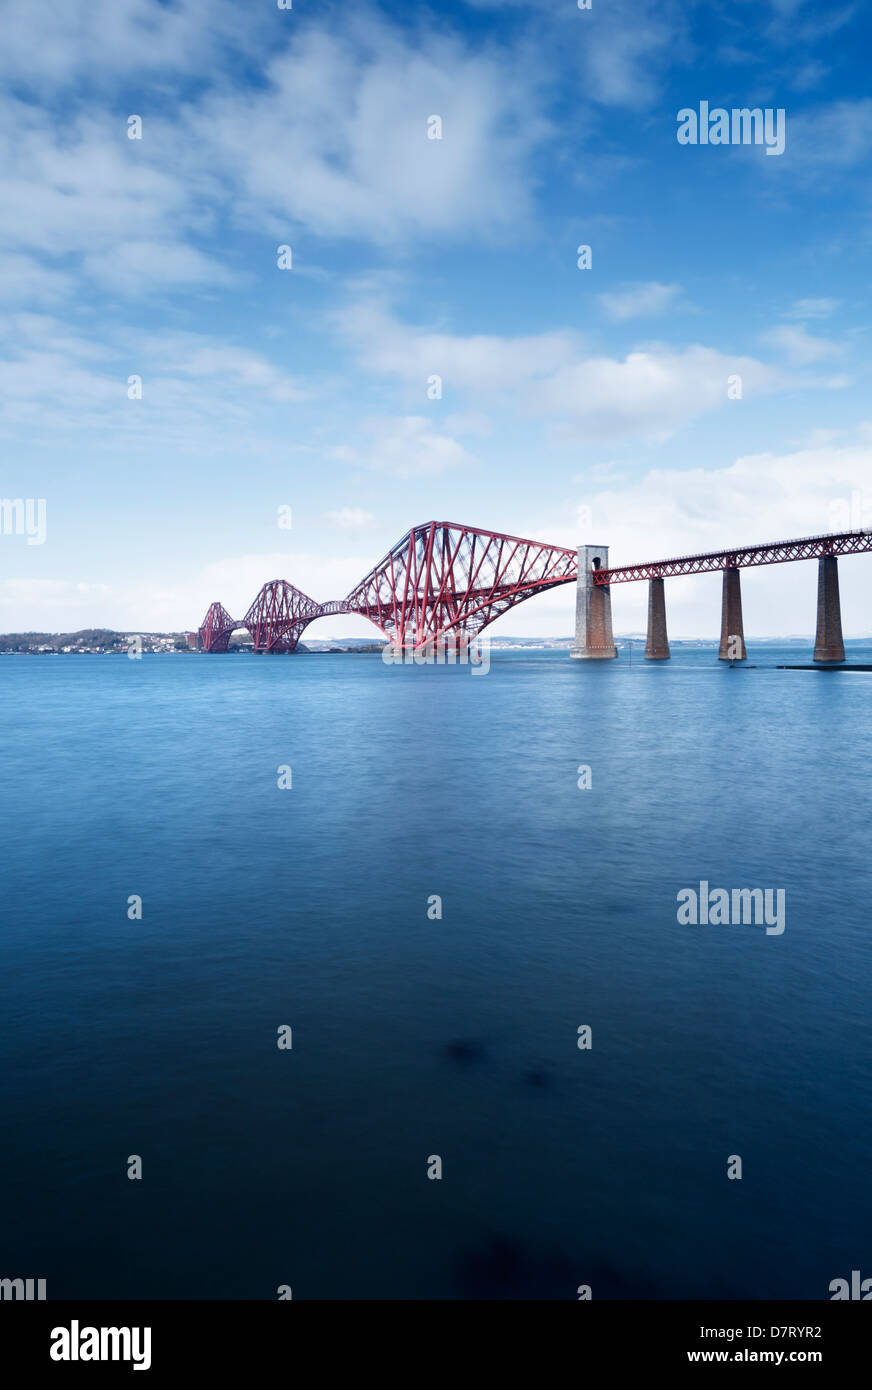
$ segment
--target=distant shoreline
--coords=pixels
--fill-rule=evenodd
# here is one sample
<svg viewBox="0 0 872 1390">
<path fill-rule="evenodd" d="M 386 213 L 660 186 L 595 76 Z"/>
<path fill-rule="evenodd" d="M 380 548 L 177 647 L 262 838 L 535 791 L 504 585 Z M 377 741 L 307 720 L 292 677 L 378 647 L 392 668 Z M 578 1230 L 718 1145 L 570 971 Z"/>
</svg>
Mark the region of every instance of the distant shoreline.
<svg viewBox="0 0 872 1390">
<path fill-rule="evenodd" d="M 71 634 L 56 639 L 57 645 L 45 642 L 46 634 L 34 634 L 40 640 L 28 643 L 29 634 L 15 634 L 12 639 L 0 637 L 0 656 L 72 656 L 91 655 L 127 657 L 134 633 L 109 645 L 76 643 L 70 642 Z M 279 653 L 306 656 L 329 655 L 380 655 L 386 642 L 377 640 L 355 643 L 341 639 L 335 643 L 300 644 L 295 653 Z M 175 634 L 138 634 L 142 641 L 142 655 L 216 655 L 189 645 Z M 490 652 L 570 651 L 572 638 L 543 641 L 505 638 L 491 641 Z M 748 641 L 756 647 L 807 647 L 815 642 L 812 634 L 806 637 L 749 637 Z M 673 649 L 708 650 L 719 648 L 719 639 L 670 639 Z M 645 638 L 616 636 L 618 650 L 626 650 L 629 655 L 642 651 Z M 237 645 L 221 655 L 270 655 L 255 652 L 251 645 Z M 872 645 L 871 637 L 845 637 L 846 646 Z"/>
</svg>

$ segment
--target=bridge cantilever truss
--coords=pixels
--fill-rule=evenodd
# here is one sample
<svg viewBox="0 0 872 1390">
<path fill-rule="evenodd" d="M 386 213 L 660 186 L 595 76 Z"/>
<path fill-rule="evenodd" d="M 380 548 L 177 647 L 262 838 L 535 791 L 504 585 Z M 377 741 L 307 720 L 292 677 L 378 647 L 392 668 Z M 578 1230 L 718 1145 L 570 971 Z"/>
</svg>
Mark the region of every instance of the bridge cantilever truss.
<svg viewBox="0 0 872 1390">
<path fill-rule="evenodd" d="M 267 652 L 293 651 L 296 647 L 303 630 L 311 621 L 328 613 L 342 610 L 333 604 L 321 605 L 285 580 L 273 580 L 264 585 L 239 625 L 250 632 L 256 650 Z"/>
<path fill-rule="evenodd" d="M 340 612 L 367 617 L 393 644 L 420 647 L 443 640 L 464 644 L 508 609 L 544 590 L 577 580 L 577 550 L 451 523 L 430 521 L 410 530 L 343 600 L 320 604 L 281 579 L 265 584 L 242 620 L 234 621 L 220 603 L 212 604 L 199 630 L 200 647 L 210 651 L 226 651 L 233 629 L 246 628 L 250 633 L 256 650 L 266 652 L 294 651 L 304 628 L 316 618 Z"/>
<path fill-rule="evenodd" d="M 220 602 L 211 604 L 198 632 L 201 649 L 226 652 L 233 630 L 246 627 L 258 652 L 294 652 L 304 628 L 317 618 L 334 614 L 355 614 L 367 618 L 394 644 L 419 648 L 442 642 L 464 645 L 505 612 L 534 595 L 578 580 L 577 550 L 454 523 L 430 521 L 408 531 L 343 600 L 319 603 L 283 579 L 265 584 L 241 621 L 234 620 Z M 616 568 L 596 568 L 589 577 L 595 590 L 619 583 L 670 577 L 872 551 L 872 531 L 850 531 L 695 554 Z"/>
<path fill-rule="evenodd" d="M 428 522 L 410 530 L 345 599 L 347 610 L 368 618 L 395 643 L 421 647 L 452 634 L 457 642 L 466 642 L 510 608 L 541 591 L 577 580 L 577 550 L 446 522 Z"/>
<path fill-rule="evenodd" d="M 241 620 L 233 619 L 221 603 L 211 604 L 198 633 L 199 645 L 204 651 L 226 652 L 233 632 L 242 629 L 248 629 L 256 650 L 264 652 L 290 652 L 294 650 L 305 627 L 316 618 L 349 611 L 343 603 L 333 602 L 321 605 L 285 580 L 274 580 L 265 584 Z"/>
<path fill-rule="evenodd" d="M 214 602 L 210 606 L 198 632 L 199 647 L 208 651 L 227 651 L 229 640 L 234 630 L 240 626 L 230 615 L 220 602 Z"/>
</svg>

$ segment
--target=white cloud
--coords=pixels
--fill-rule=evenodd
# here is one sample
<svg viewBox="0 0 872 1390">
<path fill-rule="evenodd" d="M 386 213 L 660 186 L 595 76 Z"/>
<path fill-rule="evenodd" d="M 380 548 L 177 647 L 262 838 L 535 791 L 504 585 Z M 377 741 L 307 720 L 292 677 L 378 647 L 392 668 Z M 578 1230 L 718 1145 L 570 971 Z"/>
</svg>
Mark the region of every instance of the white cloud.
<svg viewBox="0 0 872 1390">
<path fill-rule="evenodd" d="M 519 384 L 554 372 L 580 349 L 577 335 L 564 331 L 509 338 L 489 334 L 455 335 L 418 329 L 401 323 L 371 300 L 354 304 L 336 316 L 336 325 L 357 351 L 360 366 L 412 382 L 420 382 L 423 391 L 428 377 L 434 373 L 443 377 L 444 390 L 461 389 L 475 393 L 492 394 L 515 389 Z"/>
<path fill-rule="evenodd" d="M 120 374 L 113 375 L 106 362 L 106 353 L 96 345 L 71 333 L 65 325 L 50 317 L 32 314 L 20 314 L 10 317 L 5 327 L 5 342 L 0 350 L 0 428 L 7 430 L 20 426 L 41 430 L 55 428 L 65 431 L 107 427 L 125 395 Z"/>
<path fill-rule="evenodd" d="M 530 156 L 551 130 L 542 115 L 534 61 L 529 55 L 506 82 L 506 55 L 428 29 L 418 34 L 379 17 L 376 10 L 352 11 L 337 28 L 327 21 L 273 14 L 240 18 L 239 6 L 219 0 L 180 0 L 171 7 L 152 0 L 70 0 L 54 7 L 47 27 L 26 0 L 9 0 L 4 15 L 3 65 L 13 74 L 0 104 L 0 249 L 39 258 L 45 292 L 58 259 L 111 292 L 132 295 L 182 286 L 205 289 L 234 282 L 221 241 L 209 245 L 216 227 L 232 223 L 279 242 L 306 235 L 312 263 L 311 236 L 397 245 L 422 237 L 455 238 L 513 233 L 532 215 Z M 76 84 L 87 76 L 88 89 L 118 86 L 127 98 L 132 74 L 152 70 L 166 80 L 159 100 L 142 107 L 143 139 L 127 140 L 127 107 L 116 100 L 107 111 L 84 99 Z M 250 58 L 257 82 L 233 82 L 239 48 Z M 429 116 L 443 119 L 443 139 L 427 139 Z M 202 73 L 203 85 L 189 94 L 182 79 Z M 49 104 L 61 85 L 67 88 L 60 112 Z"/>
<path fill-rule="evenodd" d="M 725 469 L 653 470 L 636 483 L 593 496 L 591 503 L 595 524 L 610 543 L 610 562 L 615 565 L 739 545 L 818 534 L 834 529 L 843 508 L 850 505 L 855 493 L 872 500 L 872 450 L 866 444 L 800 450 L 780 455 L 769 453 L 744 456 Z M 814 631 L 817 565 L 796 563 L 747 571 L 742 577 L 747 631 L 760 635 Z M 719 623 L 719 575 L 690 581 L 691 588 L 684 590 L 685 579 L 667 583 L 672 631 L 716 636 Z M 841 561 L 845 629 L 856 634 L 872 631 L 872 619 L 863 595 L 868 586 L 868 557 Z M 644 627 L 643 609 L 646 592 L 632 595 L 637 620 L 631 626 Z"/>
<path fill-rule="evenodd" d="M 669 64 L 684 60 L 690 51 L 686 35 L 687 25 L 686 9 L 672 0 L 659 0 L 657 5 L 640 7 L 636 0 L 609 0 L 608 4 L 595 3 L 591 11 L 580 11 L 573 0 L 516 0 L 464 0 L 471 8 L 504 11 L 509 8 L 536 12 L 533 19 L 537 36 L 553 52 L 578 51 L 585 96 L 601 105 L 639 108 L 652 102 L 658 94 L 661 79 Z"/>
<path fill-rule="evenodd" d="M 858 489 L 868 494 L 872 491 L 872 450 L 865 444 L 802 449 L 785 455 L 767 453 L 743 456 L 723 469 L 651 470 L 640 481 L 597 493 L 590 502 L 596 525 L 605 531 L 612 544 L 611 562 L 616 564 L 699 551 L 819 533 L 831 530 L 835 503 Z"/>
<path fill-rule="evenodd" d="M 236 277 L 218 261 L 190 245 L 171 240 L 132 240 L 119 242 L 108 254 L 106 249 L 85 255 L 82 262 L 83 270 L 109 289 L 126 291 L 131 294 L 151 292 L 155 287 L 190 286 L 222 287 L 234 284 Z"/>
<path fill-rule="evenodd" d="M 681 56 L 683 50 L 681 13 L 668 3 L 642 11 L 632 0 L 614 0 L 611 4 L 601 7 L 581 45 L 583 76 L 587 93 L 601 104 L 634 108 L 649 107 L 657 97 L 661 75 L 668 62 Z M 583 14 L 582 20 L 594 16 Z"/>
<path fill-rule="evenodd" d="M 799 319 L 825 318 L 830 316 L 839 308 L 841 301 L 833 298 L 819 297 L 821 298 L 805 298 L 795 301 L 790 310 L 786 312 L 785 317 Z"/>
<path fill-rule="evenodd" d="M 838 356 L 842 350 L 839 345 L 829 340 L 813 336 L 800 324 L 794 325 L 783 324 L 761 335 L 761 340 L 784 355 L 790 364 L 803 367 Z"/>
<path fill-rule="evenodd" d="M 185 611 L 196 610 L 198 623 L 211 602 L 219 599 L 235 619 L 241 619 L 265 583 L 275 579 L 285 579 L 318 602 L 342 599 L 370 569 L 379 556 L 366 551 L 356 553 L 332 554 L 325 551 L 318 553 L 290 550 L 281 552 L 251 553 L 227 558 L 205 566 L 193 587 L 197 597 L 189 600 Z"/>
<path fill-rule="evenodd" d="M 209 378 L 223 390 L 238 388 L 263 395 L 273 400 L 292 402 L 307 399 L 310 392 L 254 351 L 193 334 L 151 338 L 146 344 L 149 359 L 164 373 L 172 373 L 197 380 Z"/>
<path fill-rule="evenodd" d="M 60 431 L 65 436 L 90 432 L 95 447 L 139 446 L 196 448 L 204 453 L 227 449 L 271 447 L 262 418 L 263 405 L 290 406 L 311 396 L 311 390 L 253 351 L 200 334 L 151 335 L 131 340 L 123 335 L 97 342 L 74 333 L 64 322 L 47 315 L 19 314 L 9 317 L 0 333 L 0 427 L 8 432 L 26 427 L 30 439 Z M 128 378 L 134 374 L 142 379 L 142 400 L 128 399 Z M 252 419 L 259 419 L 259 428 L 252 441 Z"/>
<path fill-rule="evenodd" d="M 53 305 L 69 296 L 75 288 L 75 279 L 65 272 L 41 264 L 33 257 L 22 253 L 0 252 L 0 296 L 6 304 Z"/>
<path fill-rule="evenodd" d="M 653 469 L 609 486 L 579 491 L 577 506 L 587 508 L 591 523 L 581 536 L 578 517 L 569 504 L 551 518 L 541 518 L 534 536 L 565 546 L 592 539 L 609 545 L 609 564 L 618 566 L 741 545 L 820 534 L 843 526 L 846 511 L 855 526 L 872 513 L 872 446 L 869 429 L 860 427 L 853 442 L 805 448 L 788 453 L 746 455 L 725 468 Z M 813 561 L 747 569 L 742 578 L 746 633 L 758 636 L 814 632 L 817 568 Z M 720 574 L 668 579 L 665 594 L 671 635 L 716 637 L 720 628 Z M 869 555 L 842 559 L 840 566 L 844 629 L 848 635 L 872 633 L 868 596 Z M 558 591 L 551 600 L 538 598 L 501 621 L 501 631 L 571 632 L 570 591 Z M 631 583 L 612 587 L 614 621 L 618 632 L 646 630 L 647 584 Z M 539 619 L 535 608 L 544 605 Z"/>
<path fill-rule="evenodd" d="M 617 291 L 603 293 L 598 298 L 606 315 L 617 322 L 636 317 L 658 316 L 676 305 L 681 296 L 681 286 L 676 284 L 664 284 L 654 281 L 628 284 Z"/>
<path fill-rule="evenodd" d="M 30 631 L 61 632 L 93 626 L 108 626 L 103 616 L 109 603 L 114 602 L 115 592 L 110 585 L 91 582 L 13 576 L 0 580 L 0 630 L 7 632 L 25 632 Z"/>
<path fill-rule="evenodd" d="M 791 157 L 788 167 L 804 179 L 827 179 L 866 160 L 872 152 L 872 98 L 834 102 L 809 109 L 789 118 L 787 149 Z M 782 165 L 782 159 L 766 160 L 767 165 Z"/>
<path fill-rule="evenodd" d="M 139 294 L 151 284 L 225 283 L 228 275 L 200 250 L 187 244 L 188 237 L 204 234 L 204 175 L 182 177 L 170 145 L 158 136 L 158 122 L 142 142 L 127 141 L 125 121 L 119 116 L 110 121 L 79 113 L 56 117 L 48 110 L 8 97 L 0 100 L 0 243 L 11 251 L 37 257 L 46 269 L 53 269 L 59 257 L 101 284 Z"/>
<path fill-rule="evenodd" d="M 329 512 L 327 518 L 329 524 L 341 530 L 355 530 L 367 528 L 375 522 L 375 516 L 370 512 L 358 507 L 345 507 L 338 510 Z"/>
<path fill-rule="evenodd" d="M 174 0 L 171 5 L 152 0 L 66 0 L 52 5 L 49 14 L 34 8 L 30 0 L 5 0 L 3 11 L 3 43 L 0 52 L 0 71 L 20 87 L 53 93 L 86 80 L 90 90 L 124 83 L 132 73 L 174 74 L 211 71 L 221 55 L 255 50 L 265 37 L 265 25 L 256 8 L 246 12 L 243 24 L 238 6 L 227 0 Z"/>
<path fill-rule="evenodd" d="M 796 70 L 790 82 L 792 89 L 801 92 L 811 91 L 821 87 L 829 74 L 830 69 L 819 61 L 813 60 Z"/>
<path fill-rule="evenodd" d="M 775 390 L 786 383 L 778 371 L 751 357 L 727 355 L 699 344 L 676 350 L 659 343 L 630 352 L 623 360 L 604 356 L 589 357 L 561 368 L 551 379 L 537 384 L 528 405 L 538 413 L 557 420 L 560 432 L 601 439 L 641 436 L 650 439 L 665 439 L 690 420 L 727 404 L 728 378 L 741 376 L 744 400 Z"/>
<path fill-rule="evenodd" d="M 379 556 L 372 552 L 320 554 L 290 551 L 280 552 L 248 553 L 208 564 L 185 583 L 171 585 L 141 580 L 111 584 L 17 576 L 0 581 L 0 630 L 58 632 L 92 626 L 113 627 L 120 631 L 193 630 L 200 624 L 211 602 L 219 600 L 236 620 L 241 620 L 263 585 L 271 579 L 286 579 L 318 602 L 343 598 L 370 569 Z M 344 616 L 334 620 L 334 633 L 355 629 L 355 619 Z M 323 637 L 325 618 L 312 633 Z M 376 634 L 371 624 L 364 623 L 367 635 Z"/>
<path fill-rule="evenodd" d="M 312 24 L 298 30 L 290 46 L 267 63 L 262 88 L 212 94 L 187 112 L 188 148 L 209 165 L 224 172 L 235 187 L 238 215 L 250 222 L 267 218 L 275 232 L 302 226 L 325 237 L 394 243 L 418 235 L 465 236 L 516 227 L 530 212 L 527 160 L 548 129 L 538 110 L 537 92 L 528 72 L 516 67 L 508 84 L 504 66 L 495 56 L 475 52 L 430 27 L 422 39 L 374 17 L 350 14 L 334 29 Z M 428 117 L 441 117 L 444 138 L 428 139 Z"/>
<path fill-rule="evenodd" d="M 422 415 L 387 419 L 371 419 L 364 422 L 362 428 L 371 441 L 364 450 L 354 447 L 339 447 L 333 451 L 333 457 L 341 461 L 359 465 L 405 478 L 437 475 L 454 468 L 472 466 L 476 461 L 455 438 L 437 432 L 430 420 Z"/>
<path fill-rule="evenodd" d="M 701 345 L 676 348 L 657 343 L 641 346 L 622 358 L 590 353 L 575 333 L 558 332 L 511 339 L 488 335 L 458 336 L 406 327 L 371 302 L 355 305 L 337 318 L 337 324 L 356 350 L 361 366 L 417 385 L 433 373 L 442 375 L 445 391 L 468 392 L 478 408 L 506 404 L 546 422 L 560 436 L 608 439 L 638 436 L 661 439 L 703 413 L 727 404 L 728 377 L 741 375 L 744 399 L 794 384 L 784 372 L 749 356 L 729 355 Z"/>
</svg>

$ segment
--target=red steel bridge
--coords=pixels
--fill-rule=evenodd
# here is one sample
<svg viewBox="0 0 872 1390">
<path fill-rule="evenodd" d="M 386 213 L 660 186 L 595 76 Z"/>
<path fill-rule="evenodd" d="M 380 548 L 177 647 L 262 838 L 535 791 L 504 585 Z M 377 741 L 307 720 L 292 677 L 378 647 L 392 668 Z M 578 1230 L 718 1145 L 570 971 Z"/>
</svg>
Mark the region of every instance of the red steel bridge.
<svg viewBox="0 0 872 1390">
<path fill-rule="evenodd" d="M 715 551 L 609 569 L 607 547 L 568 548 L 453 523 L 430 521 L 408 531 L 344 599 L 320 604 L 283 579 L 265 583 L 242 619 L 234 619 L 218 601 L 210 606 L 198 632 L 198 647 L 209 652 L 226 651 L 233 631 L 247 628 L 257 652 L 293 652 L 306 626 L 319 617 L 354 613 L 371 621 L 393 644 L 420 648 L 438 642 L 467 643 L 504 612 L 537 594 L 573 582 L 579 587 L 575 656 L 614 656 L 609 593 L 611 585 L 648 579 L 650 586 L 648 656 L 657 659 L 669 656 L 662 591 L 664 578 L 723 570 L 722 649 L 727 637 L 741 637 L 741 654 L 730 659 L 744 659 L 739 572 L 742 568 L 816 558 L 821 562 L 818 624 L 820 637 L 822 604 L 829 622 L 829 646 L 834 648 L 833 623 L 837 619 L 841 642 L 836 556 L 872 551 L 872 532 L 852 531 Z"/>
<path fill-rule="evenodd" d="M 452 634 L 465 643 L 514 605 L 542 591 L 577 580 L 577 551 L 446 522 L 427 522 L 410 530 L 343 600 L 321 605 L 283 580 L 270 581 L 262 589 L 242 620 L 233 620 L 220 603 L 212 603 L 199 630 L 200 646 L 207 651 L 225 651 L 232 631 L 241 627 L 249 630 L 256 650 L 267 652 L 293 651 L 305 626 L 314 619 L 336 613 L 358 614 L 370 620 L 392 643 L 421 647 Z"/>
<path fill-rule="evenodd" d="M 594 576 L 594 583 L 610 585 L 615 583 L 766 565 L 800 560 L 866 552 L 872 550 L 872 532 L 860 531 L 827 534 L 785 541 L 764 543 L 746 547 L 696 554 L 665 560 L 598 571 Z"/>
</svg>

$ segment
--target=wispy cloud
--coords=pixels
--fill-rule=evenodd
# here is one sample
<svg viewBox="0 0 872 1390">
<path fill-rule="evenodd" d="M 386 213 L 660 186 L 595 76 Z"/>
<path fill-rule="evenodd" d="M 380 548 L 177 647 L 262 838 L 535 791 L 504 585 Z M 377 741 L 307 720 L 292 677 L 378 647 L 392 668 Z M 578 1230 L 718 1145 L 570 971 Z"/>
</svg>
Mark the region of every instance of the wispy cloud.
<svg viewBox="0 0 872 1390">
<path fill-rule="evenodd" d="M 393 244 L 421 234 L 452 238 L 485 235 L 516 228 L 531 212 L 529 160 L 550 127 L 543 117 L 534 74 L 518 69 L 510 86 L 496 57 L 472 50 L 456 38 L 427 29 L 426 42 L 370 13 L 346 15 L 341 29 L 313 24 L 301 27 L 292 45 L 267 63 L 260 86 L 245 92 L 209 94 L 184 117 L 188 145 L 233 183 L 240 219 L 268 218 L 275 229 L 301 227 L 325 237 Z M 430 138 L 429 119 L 436 115 L 441 123 L 441 138 Z"/>
<path fill-rule="evenodd" d="M 388 473 L 403 478 L 439 475 L 450 469 L 473 466 L 475 460 L 459 441 L 440 432 L 425 416 L 408 416 L 394 419 L 366 419 L 359 426 L 366 440 L 365 446 L 339 446 L 333 450 L 333 457 L 340 461 Z"/>
<path fill-rule="evenodd" d="M 327 516 L 328 523 L 332 526 L 344 531 L 350 531 L 364 529 L 372 525 L 375 521 L 374 514 L 362 508 L 346 506 L 340 509 L 329 512 Z"/>
<path fill-rule="evenodd" d="M 79 84 L 86 84 L 88 92 L 102 91 L 125 82 L 131 74 L 210 75 L 232 57 L 261 50 L 270 30 L 266 16 L 255 8 L 247 10 L 244 24 L 234 0 L 174 0 L 171 5 L 154 0 L 68 0 L 51 8 L 50 23 L 35 23 L 31 0 L 5 0 L 3 11 L 3 42 L 0 46 L 0 72 L 14 81 L 16 87 L 55 100 L 61 92 L 65 102 Z"/>
<path fill-rule="evenodd" d="M 617 291 L 602 293 L 598 299 L 607 317 L 618 322 L 638 317 L 658 317 L 668 310 L 681 307 L 682 288 L 677 284 L 663 284 L 655 281 L 627 284 Z"/>
<path fill-rule="evenodd" d="M 784 317 L 795 319 L 821 319 L 829 317 L 839 308 L 841 302 L 837 299 L 826 297 L 818 298 L 804 298 L 797 300 L 785 314 Z"/>
<path fill-rule="evenodd" d="M 872 97 L 855 100 L 842 100 L 820 104 L 790 117 L 788 141 L 789 166 L 799 178 L 806 181 L 831 182 L 845 171 L 868 159 L 872 151 Z M 782 161 L 767 161 L 779 165 Z"/>
<path fill-rule="evenodd" d="M 811 335 L 801 324 L 792 325 L 782 324 L 761 335 L 761 340 L 784 356 L 790 364 L 802 367 L 837 357 L 843 350 L 840 345 L 830 340 Z"/>
<path fill-rule="evenodd" d="M 559 438 L 664 438 L 692 419 L 726 405 L 729 377 L 741 376 L 744 399 L 780 390 L 793 383 L 784 371 L 747 355 L 732 355 L 695 343 L 679 349 L 659 343 L 645 344 L 620 357 L 591 351 L 577 335 L 567 332 L 512 339 L 489 335 L 464 336 L 430 332 L 405 325 L 370 300 L 351 306 L 337 317 L 337 325 L 357 352 L 359 363 L 369 371 L 393 376 L 422 389 L 430 373 L 442 376 L 446 390 L 467 394 L 479 410 L 488 405 L 535 417 Z"/>
</svg>

